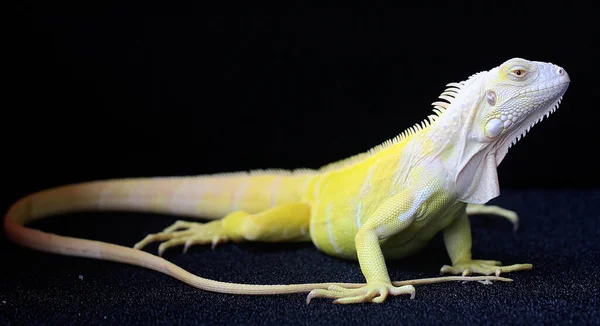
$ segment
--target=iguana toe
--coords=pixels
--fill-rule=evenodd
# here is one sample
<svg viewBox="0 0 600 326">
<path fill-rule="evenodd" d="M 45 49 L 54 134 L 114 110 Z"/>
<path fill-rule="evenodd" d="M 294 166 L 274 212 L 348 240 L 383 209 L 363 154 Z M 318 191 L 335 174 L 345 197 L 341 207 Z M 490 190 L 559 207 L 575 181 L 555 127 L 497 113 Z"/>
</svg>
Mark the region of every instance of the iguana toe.
<svg viewBox="0 0 600 326">
<path fill-rule="evenodd" d="M 473 273 L 487 275 L 494 275 L 498 276 L 502 273 L 506 273 L 518 271 L 529 270 L 532 268 L 532 264 L 517 264 L 505 266 L 501 266 L 501 262 L 492 260 L 469 260 L 471 261 L 462 262 L 454 264 L 453 266 L 445 265 L 440 270 L 442 274 L 446 273 L 458 275 L 468 276 Z"/>
<path fill-rule="evenodd" d="M 206 223 L 202 223 L 182 221 L 177 221 L 172 225 L 163 230 L 163 232 L 148 235 L 141 241 L 135 244 L 133 248 L 141 249 L 151 243 L 159 241 L 165 241 L 159 245 L 158 252 L 160 257 L 167 249 L 182 245 L 184 246 L 183 251 L 186 252 L 192 246 L 198 244 L 210 244 L 213 249 L 218 243 L 222 243 L 228 240 L 222 228 L 221 221 L 214 221 Z"/>
<path fill-rule="evenodd" d="M 307 297 L 307 305 L 314 298 L 325 298 L 336 299 L 332 302 L 342 304 L 362 303 L 364 302 L 381 303 L 385 301 L 388 295 L 393 295 L 410 294 L 412 300 L 415 296 L 415 289 L 413 285 L 408 285 L 397 287 L 390 284 L 382 283 L 377 283 L 375 284 L 371 284 L 358 288 L 346 288 L 334 285 L 331 286 L 327 289 L 316 289 L 310 292 Z"/>
</svg>

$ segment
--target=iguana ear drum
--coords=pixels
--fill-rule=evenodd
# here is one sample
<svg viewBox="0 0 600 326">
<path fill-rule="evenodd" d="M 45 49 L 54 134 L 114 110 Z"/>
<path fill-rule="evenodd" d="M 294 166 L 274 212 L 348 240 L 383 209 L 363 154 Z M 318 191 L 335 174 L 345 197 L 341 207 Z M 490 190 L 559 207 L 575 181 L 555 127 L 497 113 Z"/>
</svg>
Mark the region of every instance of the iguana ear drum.
<svg viewBox="0 0 600 326">
<path fill-rule="evenodd" d="M 500 119 L 495 118 L 487 122 L 485 126 L 485 135 L 490 138 L 494 138 L 496 137 L 502 132 L 504 124 L 502 120 Z"/>
<path fill-rule="evenodd" d="M 490 106 L 494 106 L 496 103 L 496 99 L 497 99 L 496 95 L 494 91 L 488 90 L 486 96 L 487 102 Z"/>
</svg>

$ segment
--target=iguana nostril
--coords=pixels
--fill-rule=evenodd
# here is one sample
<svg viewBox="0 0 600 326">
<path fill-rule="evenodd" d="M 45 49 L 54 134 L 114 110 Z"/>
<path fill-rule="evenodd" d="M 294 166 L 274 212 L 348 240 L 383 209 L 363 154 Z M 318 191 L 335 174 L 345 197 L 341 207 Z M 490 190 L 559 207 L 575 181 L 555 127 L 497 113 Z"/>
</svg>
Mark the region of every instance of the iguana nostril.
<svg viewBox="0 0 600 326">
<path fill-rule="evenodd" d="M 564 75 L 564 71 L 563 69 L 559 67 L 556 72 L 558 72 L 556 73 L 560 76 Z"/>
</svg>

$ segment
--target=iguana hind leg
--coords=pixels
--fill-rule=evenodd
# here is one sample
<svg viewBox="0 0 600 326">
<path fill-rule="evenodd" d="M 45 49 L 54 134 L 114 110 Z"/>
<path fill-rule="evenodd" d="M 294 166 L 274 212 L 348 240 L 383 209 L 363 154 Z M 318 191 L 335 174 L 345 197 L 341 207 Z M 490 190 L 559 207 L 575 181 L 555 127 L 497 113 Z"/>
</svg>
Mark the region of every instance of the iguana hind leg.
<svg viewBox="0 0 600 326">
<path fill-rule="evenodd" d="M 153 242 L 164 241 L 159 246 L 159 255 L 169 248 L 177 246 L 184 245 L 184 253 L 190 247 L 197 244 L 212 244 L 213 247 L 220 243 L 231 241 L 237 242 L 248 241 L 280 242 L 289 241 L 310 241 L 309 235 L 310 205 L 303 203 L 291 203 L 276 206 L 259 213 L 253 214 L 242 211 L 236 211 L 229 214 L 222 219 L 205 223 L 178 221 L 161 232 L 148 235 L 141 241 L 135 244 L 133 248 L 140 249 Z"/>
</svg>

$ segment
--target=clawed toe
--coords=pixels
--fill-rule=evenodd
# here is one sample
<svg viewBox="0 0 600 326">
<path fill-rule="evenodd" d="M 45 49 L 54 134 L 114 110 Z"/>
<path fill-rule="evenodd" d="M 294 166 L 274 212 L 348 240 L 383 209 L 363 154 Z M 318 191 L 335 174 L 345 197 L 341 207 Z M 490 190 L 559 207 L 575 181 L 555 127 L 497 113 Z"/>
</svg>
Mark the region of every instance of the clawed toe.
<svg viewBox="0 0 600 326">
<path fill-rule="evenodd" d="M 374 285 L 367 285 L 363 287 L 354 289 L 350 289 L 334 285 L 331 286 L 326 289 L 316 289 L 310 292 L 307 297 L 307 305 L 313 298 L 325 298 L 334 299 L 333 303 L 342 304 L 347 304 L 368 302 L 375 303 L 381 303 L 385 301 L 389 295 L 393 295 L 410 294 L 412 300 L 415 296 L 415 288 L 411 285 L 396 287 L 389 284 L 376 284 Z"/>
<path fill-rule="evenodd" d="M 213 221 L 205 224 L 201 223 L 182 221 L 177 221 L 159 233 L 147 235 L 144 239 L 134 245 L 134 249 L 141 249 L 153 242 L 163 241 L 158 248 L 158 255 L 162 256 L 165 251 L 170 248 L 183 245 L 183 251 L 187 252 L 190 247 L 197 244 L 211 244 L 213 250 L 217 244 L 226 242 L 227 240 L 223 233 L 220 221 Z"/>
<path fill-rule="evenodd" d="M 503 273 L 506 273 L 518 271 L 528 270 L 532 268 L 532 264 L 518 264 L 502 266 L 501 262 L 492 260 L 473 260 L 467 262 L 457 263 L 452 266 L 446 265 L 443 266 L 440 271 L 443 274 L 447 273 L 456 275 L 460 274 L 463 276 L 469 276 L 474 273 L 485 275 L 492 275 L 499 276 Z"/>
<path fill-rule="evenodd" d="M 144 239 L 134 245 L 134 249 L 141 249 L 151 243 L 159 241 L 169 241 L 172 239 L 188 236 L 192 234 L 190 231 L 166 232 L 164 231 L 159 233 L 147 235 Z"/>
<path fill-rule="evenodd" d="M 180 229 L 190 229 L 193 227 L 198 225 L 198 223 L 179 220 L 175 222 L 175 223 L 168 227 L 163 230 L 163 232 L 168 233 L 170 233 L 176 231 Z"/>
</svg>

